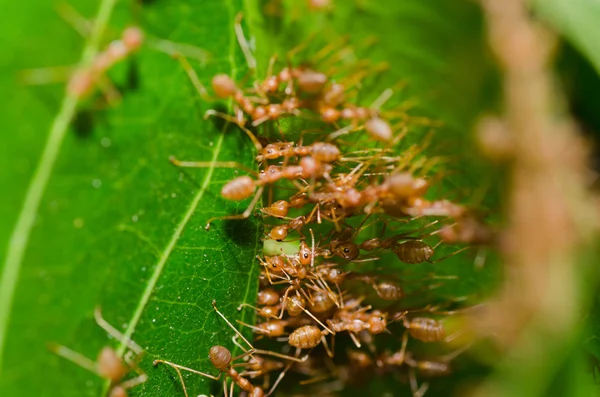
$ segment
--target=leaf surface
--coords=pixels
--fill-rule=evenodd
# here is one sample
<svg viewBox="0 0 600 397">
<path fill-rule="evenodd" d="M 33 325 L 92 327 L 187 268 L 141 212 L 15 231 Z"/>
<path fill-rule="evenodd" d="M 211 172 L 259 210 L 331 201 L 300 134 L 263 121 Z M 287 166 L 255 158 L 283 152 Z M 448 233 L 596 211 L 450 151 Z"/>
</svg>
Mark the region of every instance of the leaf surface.
<svg viewBox="0 0 600 397">
<path fill-rule="evenodd" d="M 107 321 L 129 334 L 148 351 L 142 367 L 153 372 L 149 382 L 142 387 L 144 395 L 169 395 L 181 392 L 173 373 L 164 368 L 151 368 L 151 358 L 161 357 L 208 371 L 207 348 L 215 344 L 230 344 L 231 333 L 212 310 L 211 301 L 215 298 L 226 315 L 252 321 L 248 312 L 238 314 L 231 303 L 255 300 L 258 268 L 253 264 L 260 238 L 258 221 L 236 222 L 216 221 L 209 233 L 203 229 L 208 218 L 241 211 L 247 203 L 230 203 L 220 198 L 220 186 L 234 175 L 234 170 L 215 167 L 181 170 L 169 164 L 168 156 L 209 162 L 235 160 L 251 166 L 254 147 L 242 133 L 203 119 L 204 112 L 214 104 L 201 100 L 179 63 L 165 54 L 145 47 L 136 57 L 116 67 L 110 74 L 124 97 L 120 106 L 95 109 L 100 95 L 80 106 L 80 115 L 89 119 L 84 131 L 75 127 L 68 132 L 41 204 L 23 262 L 10 317 L 1 386 L 4 395 L 100 395 L 103 380 L 48 352 L 45 344 L 53 340 L 93 358 L 104 344 L 120 347 L 93 323 L 93 307 L 100 305 Z M 246 70 L 233 34 L 233 19 L 242 7 L 238 1 L 195 3 L 158 2 L 144 9 L 139 21 L 132 20 L 128 9 L 123 4 L 116 10 L 104 43 L 116 38 L 125 25 L 138 22 L 152 40 L 169 40 L 199 48 L 213 55 L 204 62 L 190 60 L 206 85 L 215 73 L 226 73 L 240 79 Z M 40 140 L 61 97 L 57 88 L 49 102 L 48 117 L 25 120 L 19 130 L 36 129 Z M 59 21 L 53 9 L 46 9 L 39 30 Z M 207 382 L 197 376 L 189 381 L 191 389 L 208 391 Z M 47 87 L 28 88 L 26 100 L 43 95 Z M 65 62 L 50 56 L 31 67 Z M 36 164 L 33 148 L 30 156 L 20 152 L 15 157 Z M 41 31 L 29 33 L 40 43 Z M 12 74 L 26 65 L 14 63 Z M 71 49 L 74 55 L 80 46 L 73 45 Z M 62 48 L 59 43 L 46 45 Z"/>
</svg>

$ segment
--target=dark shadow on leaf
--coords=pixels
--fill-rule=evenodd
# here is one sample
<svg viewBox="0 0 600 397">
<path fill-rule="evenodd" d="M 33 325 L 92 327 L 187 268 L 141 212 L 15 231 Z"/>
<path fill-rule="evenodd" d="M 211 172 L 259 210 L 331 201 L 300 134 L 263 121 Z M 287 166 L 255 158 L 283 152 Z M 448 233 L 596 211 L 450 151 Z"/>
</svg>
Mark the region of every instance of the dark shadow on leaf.
<svg viewBox="0 0 600 397">
<path fill-rule="evenodd" d="M 228 238 L 235 244 L 240 247 L 251 248 L 256 244 L 257 234 L 256 219 L 253 214 L 250 218 L 246 219 L 223 220 L 223 229 Z"/>
<path fill-rule="evenodd" d="M 87 109 L 79 109 L 76 114 L 72 122 L 72 127 L 75 134 L 79 138 L 88 138 L 93 133 L 95 121 L 94 111 Z"/>
</svg>

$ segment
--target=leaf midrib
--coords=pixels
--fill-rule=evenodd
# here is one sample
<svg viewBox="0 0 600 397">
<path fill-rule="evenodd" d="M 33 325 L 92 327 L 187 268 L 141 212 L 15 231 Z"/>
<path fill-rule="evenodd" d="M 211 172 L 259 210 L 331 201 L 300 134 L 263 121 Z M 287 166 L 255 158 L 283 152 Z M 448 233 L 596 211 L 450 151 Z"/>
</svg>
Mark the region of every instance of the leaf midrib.
<svg viewBox="0 0 600 397">
<path fill-rule="evenodd" d="M 35 221 L 43 195 L 46 189 L 65 136 L 81 97 L 65 92 L 59 111 L 54 119 L 39 162 L 34 172 L 24 198 L 24 202 L 9 240 L 3 268 L 0 278 L 0 374 L 2 373 L 3 355 L 11 309 L 17 282 L 23 262 L 24 256 Z M 117 0 L 102 0 L 100 4 L 92 31 L 85 44 L 79 64 L 79 68 L 84 68 L 88 66 L 98 51 L 101 38 L 107 26 Z"/>
</svg>

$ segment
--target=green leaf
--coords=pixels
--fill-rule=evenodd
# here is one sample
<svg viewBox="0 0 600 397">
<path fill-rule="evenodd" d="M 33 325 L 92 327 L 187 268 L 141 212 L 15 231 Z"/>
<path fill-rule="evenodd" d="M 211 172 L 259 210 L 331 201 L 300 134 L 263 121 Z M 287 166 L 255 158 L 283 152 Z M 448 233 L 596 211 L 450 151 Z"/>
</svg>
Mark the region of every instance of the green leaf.
<svg viewBox="0 0 600 397">
<path fill-rule="evenodd" d="M 593 0 L 532 0 L 532 6 L 537 11 L 560 33 L 584 54 L 593 65 L 598 73 L 600 73 L 600 45 L 597 38 L 600 33 L 600 28 L 597 21 L 600 20 L 600 3 Z"/>
<path fill-rule="evenodd" d="M 179 382 L 167 368 L 152 369 L 151 359 L 161 357 L 208 371 L 207 350 L 216 343 L 231 345 L 232 332 L 223 332 L 224 325 L 211 308 L 213 298 L 232 320 L 236 317 L 251 321 L 250 312 L 238 313 L 235 308 L 239 302 L 255 300 L 259 270 L 253 263 L 260 240 L 259 223 L 255 220 L 231 222 L 216 221 L 209 233 L 203 229 L 208 218 L 242 211 L 246 203 L 229 203 L 220 198 L 220 186 L 234 175 L 234 171 L 214 167 L 184 171 L 169 164 L 169 155 L 188 160 L 213 161 L 237 160 L 251 167 L 255 147 L 240 131 L 222 128 L 222 123 L 203 120 L 203 113 L 214 105 L 201 100 L 179 63 L 165 54 L 145 48 L 138 54 L 110 72 L 124 99 L 119 106 L 95 110 L 93 100 L 79 106 L 80 115 L 88 114 L 91 124 L 86 132 L 71 126 L 60 146 L 56 165 L 42 163 L 50 177 L 38 208 L 25 207 L 26 215 L 36 218 L 17 277 L 9 279 L 15 295 L 7 319 L 0 326 L 7 331 L 0 388 L 3 395 L 100 395 L 103 380 L 46 350 L 47 342 L 59 342 L 93 359 L 104 344 L 120 347 L 93 323 L 93 307 L 100 305 L 107 320 L 139 342 L 148 352 L 143 368 L 153 374 L 143 387 L 145 395 L 179 394 Z M 145 7 L 139 23 L 148 36 L 198 47 L 210 53 L 212 58 L 203 63 L 190 59 L 205 85 L 215 73 L 226 73 L 241 79 L 246 69 L 233 33 L 233 19 L 242 7 L 239 1 L 196 3 L 196 4 L 161 2 Z M 31 30 L 11 43 L 14 52 L 26 53 L 28 40 L 35 40 L 36 45 L 61 49 L 55 57 L 48 53 L 31 63 L 22 56 L 7 64 L 5 75 L 13 77 L 20 69 L 72 62 L 84 40 L 60 43 L 61 34 L 76 36 L 51 7 L 37 8 L 38 13 L 28 14 L 25 3 L 9 11 Z M 15 111 L 13 132 L 2 137 L 16 152 L 9 153 L 8 164 L 24 164 L 28 175 L 37 162 L 34 153 L 41 151 L 36 142 L 21 142 L 17 131 L 36 131 L 35 138 L 41 141 L 59 107 L 62 88 L 25 87 L 15 100 L 22 109 L 40 103 L 36 111 L 46 117 L 21 117 L 18 126 Z M 28 197 L 20 177 L 6 174 L 2 178 L 8 187 L 13 186 L 15 199 L 3 227 L 2 237 L 10 234 L 21 206 L 18 201 Z M 124 26 L 134 23 L 125 4 L 116 9 L 107 34 L 102 39 L 103 46 L 117 38 Z M 188 384 L 195 392 L 208 391 L 208 382 L 196 376 Z M 137 89 L 126 84 L 132 72 L 140 80 Z M 53 93 L 45 110 L 42 100 L 47 91 Z M 51 37 L 43 32 L 54 30 L 61 32 Z M 17 151 L 20 145 L 28 147 L 27 153 Z M 3 275 L 12 270 L 3 267 Z"/>
</svg>

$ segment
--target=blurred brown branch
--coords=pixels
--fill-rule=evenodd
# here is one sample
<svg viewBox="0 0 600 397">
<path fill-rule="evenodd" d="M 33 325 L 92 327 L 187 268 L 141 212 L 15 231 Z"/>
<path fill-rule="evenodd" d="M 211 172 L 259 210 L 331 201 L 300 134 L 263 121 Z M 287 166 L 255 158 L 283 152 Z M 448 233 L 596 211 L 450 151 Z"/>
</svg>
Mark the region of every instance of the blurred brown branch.
<svg viewBox="0 0 600 397">
<path fill-rule="evenodd" d="M 487 19 L 490 46 L 498 59 L 504 75 L 504 106 L 507 141 L 511 143 L 511 181 L 509 187 L 507 225 L 502 241 L 502 250 L 505 261 L 506 280 L 502 290 L 478 320 L 478 328 L 485 335 L 493 334 L 498 346 L 521 365 L 529 360 L 544 360 L 542 345 L 565 339 L 578 320 L 578 251 L 591 236 L 598 218 L 585 178 L 587 167 L 588 154 L 572 120 L 563 114 L 555 99 L 560 93 L 555 92 L 549 65 L 553 58 L 555 39 L 552 34 L 531 18 L 522 0 L 481 0 Z M 500 392 L 502 382 L 493 379 L 478 390 L 478 395 L 506 395 Z M 528 331 L 534 332 L 538 337 L 531 339 Z"/>
</svg>

